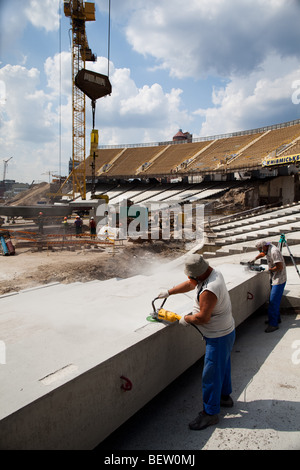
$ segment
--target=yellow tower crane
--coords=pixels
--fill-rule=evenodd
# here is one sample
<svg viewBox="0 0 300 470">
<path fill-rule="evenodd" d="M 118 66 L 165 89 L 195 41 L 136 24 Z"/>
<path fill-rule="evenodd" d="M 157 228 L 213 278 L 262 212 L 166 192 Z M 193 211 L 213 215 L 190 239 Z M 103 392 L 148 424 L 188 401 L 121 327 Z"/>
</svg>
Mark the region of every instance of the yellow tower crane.
<svg viewBox="0 0 300 470">
<path fill-rule="evenodd" d="M 73 199 L 78 192 L 82 199 L 86 200 L 86 166 L 85 162 L 86 148 L 86 128 L 85 121 L 86 105 L 85 94 L 75 85 L 75 79 L 79 71 L 85 68 L 85 62 L 88 61 L 96 62 L 96 55 L 89 49 L 85 25 L 86 21 L 95 21 L 95 4 L 91 2 L 85 2 L 81 0 L 66 0 L 64 3 L 64 15 L 70 18 L 72 29 L 72 166 L 72 170 L 71 174 L 73 185 Z"/>
</svg>

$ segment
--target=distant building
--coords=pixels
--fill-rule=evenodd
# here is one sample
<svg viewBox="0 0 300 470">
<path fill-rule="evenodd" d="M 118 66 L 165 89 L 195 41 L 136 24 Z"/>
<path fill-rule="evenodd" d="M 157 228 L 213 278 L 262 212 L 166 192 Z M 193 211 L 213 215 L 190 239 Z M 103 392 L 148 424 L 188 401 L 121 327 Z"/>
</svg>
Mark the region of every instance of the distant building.
<svg viewBox="0 0 300 470">
<path fill-rule="evenodd" d="M 15 182 L 15 180 L 10 180 L 6 179 L 2 181 L 0 181 L 0 196 L 1 198 L 4 197 L 4 193 L 12 188 L 12 186 Z"/>
<path fill-rule="evenodd" d="M 181 128 L 173 137 L 173 141 L 175 141 L 180 142 L 178 141 L 185 142 L 192 142 L 192 134 L 191 134 L 188 132 L 183 133 Z"/>
<path fill-rule="evenodd" d="M 27 183 L 23 183 L 15 182 L 15 180 L 6 180 L 5 182 L 5 186 L 3 194 L 3 197 L 6 199 L 10 198 L 9 199 L 14 197 L 20 193 L 29 189 L 30 185 Z M 1 188 L 1 184 L 0 182 L 0 186 Z M 1 194 L 1 189 L 0 192 Z"/>
</svg>

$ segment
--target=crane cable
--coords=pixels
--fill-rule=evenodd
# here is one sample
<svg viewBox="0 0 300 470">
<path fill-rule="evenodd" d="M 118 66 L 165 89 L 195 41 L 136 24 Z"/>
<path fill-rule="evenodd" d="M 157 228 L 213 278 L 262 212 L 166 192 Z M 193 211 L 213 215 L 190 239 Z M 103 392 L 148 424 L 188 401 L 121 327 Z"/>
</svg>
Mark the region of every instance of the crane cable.
<svg viewBox="0 0 300 470">
<path fill-rule="evenodd" d="M 109 7 L 108 24 L 108 71 L 107 73 L 109 79 L 109 73 L 110 55 L 110 32 L 111 14 L 111 0 L 109 0 Z"/>
<path fill-rule="evenodd" d="M 61 186 L 61 177 L 62 171 L 61 166 L 62 144 L 62 95 L 62 56 L 61 58 L 62 52 L 62 21 L 61 16 L 62 18 L 61 7 L 61 2 L 59 2 L 59 181 Z"/>
</svg>

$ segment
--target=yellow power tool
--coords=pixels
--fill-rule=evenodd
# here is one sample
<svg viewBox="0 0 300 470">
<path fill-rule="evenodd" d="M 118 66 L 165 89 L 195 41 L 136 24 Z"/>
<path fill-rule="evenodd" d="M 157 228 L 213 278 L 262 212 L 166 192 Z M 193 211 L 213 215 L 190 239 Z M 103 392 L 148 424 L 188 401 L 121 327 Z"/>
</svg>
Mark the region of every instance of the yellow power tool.
<svg viewBox="0 0 300 470">
<path fill-rule="evenodd" d="M 146 318 L 150 321 L 162 321 L 173 322 L 181 320 L 181 316 L 174 313 L 163 308 L 164 303 L 166 302 L 166 297 L 163 301 L 161 307 L 157 309 L 155 306 L 155 302 L 158 298 L 157 296 L 152 302 L 153 311 L 151 315 L 152 316 L 150 316 Z"/>
<path fill-rule="evenodd" d="M 165 298 L 162 303 L 159 309 L 158 307 L 158 310 L 155 306 L 155 301 L 159 299 L 157 296 L 152 302 L 153 311 L 150 316 L 146 317 L 148 321 L 156 322 L 164 322 L 164 321 L 172 323 L 180 320 L 181 316 L 165 309 L 163 307 L 167 299 Z M 201 335 L 204 340 L 204 336 L 198 327 L 192 323 L 189 324 L 196 329 Z M 192 313 L 187 314 L 191 316 Z"/>
<path fill-rule="evenodd" d="M 174 313 L 163 308 L 160 308 L 158 311 L 157 315 L 159 320 L 164 321 L 172 322 L 179 321 L 181 318 L 181 316 Z"/>
</svg>

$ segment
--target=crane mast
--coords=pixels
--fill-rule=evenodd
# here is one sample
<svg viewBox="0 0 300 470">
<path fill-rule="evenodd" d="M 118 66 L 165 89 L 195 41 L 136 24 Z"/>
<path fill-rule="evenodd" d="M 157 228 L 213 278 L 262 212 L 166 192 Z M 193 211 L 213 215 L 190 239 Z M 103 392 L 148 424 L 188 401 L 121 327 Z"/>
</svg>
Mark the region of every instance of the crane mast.
<svg viewBox="0 0 300 470">
<path fill-rule="evenodd" d="M 75 79 L 79 71 L 85 68 L 86 61 L 96 61 L 96 57 L 92 52 L 88 45 L 85 26 L 86 21 L 95 21 L 95 4 L 91 2 L 84 2 L 81 0 L 64 1 L 64 15 L 70 18 L 72 29 L 72 166 L 73 198 L 76 194 L 80 193 L 82 199 L 86 200 L 86 166 L 85 162 L 86 150 L 86 126 L 85 122 L 86 106 L 85 94 L 76 86 Z"/>
<path fill-rule="evenodd" d="M 5 185 L 6 175 L 8 162 L 14 157 L 10 157 L 9 159 L 5 160 L 3 160 L 4 164 L 3 178 L 3 182 Z"/>
</svg>

